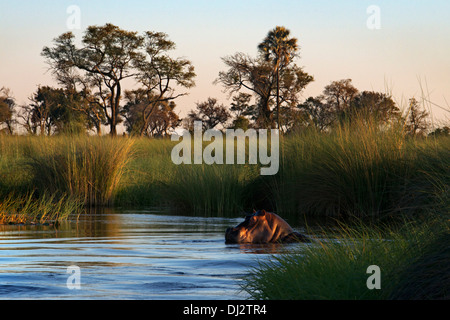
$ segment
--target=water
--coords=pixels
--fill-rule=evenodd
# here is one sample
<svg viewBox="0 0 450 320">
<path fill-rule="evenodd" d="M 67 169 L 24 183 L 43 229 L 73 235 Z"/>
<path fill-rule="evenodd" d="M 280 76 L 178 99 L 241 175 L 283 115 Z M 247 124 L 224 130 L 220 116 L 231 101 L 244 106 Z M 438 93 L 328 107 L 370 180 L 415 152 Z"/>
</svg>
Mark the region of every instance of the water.
<svg viewBox="0 0 450 320">
<path fill-rule="evenodd" d="M 227 227 L 238 224 L 243 218 L 197 217 L 165 214 L 146 211 L 86 215 L 78 221 L 66 221 L 57 228 L 50 226 L 0 226 L 0 299 L 206 299 L 247 299 L 246 293 L 241 291 L 239 283 L 248 273 L 251 267 L 257 266 L 259 259 L 269 259 L 274 252 L 287 250 L 287 245 L 230 245 L 224 243 L 224 232 Z M 80 271 L 80 289 L 69 289 L 67 283 L 73 274 L 67 272 L 69 266 L 78 266 Z M 69 281 L 69 287 L 77 283 Z M 288 247 L 301 245 L 293 244 Z"/>
</svg>

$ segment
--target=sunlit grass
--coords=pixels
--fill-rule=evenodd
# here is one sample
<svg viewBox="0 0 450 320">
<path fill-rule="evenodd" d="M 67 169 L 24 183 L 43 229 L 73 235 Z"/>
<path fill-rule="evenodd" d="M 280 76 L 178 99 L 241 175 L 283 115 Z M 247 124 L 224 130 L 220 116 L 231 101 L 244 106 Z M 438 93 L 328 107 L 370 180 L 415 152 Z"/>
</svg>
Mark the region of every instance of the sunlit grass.
<svg viewBox="0 0 450 320">
<path fill-rule="evenodd" d="M 111 204 L 132 153 L 133 141 L 128 139 L 112 139 L 108 137 L 65 137 L 41 138 L 37 137 L 30 144 L 26 146 L 25 153 L 34 178 L 33 182 L 38 190 L 44 190 L 53 194 L 67 194 L 78 198 L 87 205 L 107 205 Z"/>
<path fill-rule="evenodd" d="M 273 192 L 277 211 L 313 215 L 337 216 L 342 215 L 365 216 L 377 216 L 418 212 L 425 206 L 433 204 L 436 195 L 448 192 L 450 156 L 450 138 L 444 137 L 437 139 L 414 138 L 404 135 L 401 127 L 394 126 L 383 130 L 369 123 L 363 122 L 350 125 L 341 125 L 329 134 L 310 130 L 285 138 L 280 173 L 276 176 L 268 179 L 269 191 Z"/>
<path fill-rule="evenodd" d="M 56 223 L 66 219 L 70 216 L 78 217 L 83 211 L 82 203 L 68 196 L 57 197 L 45 194 L 38 198 L 33 194 L 22 196 L 17 196 L 12 193 L 0 201 L 0 224 L 31 224 L 52 223 Z"/>
<path fill-rule="evenodd" d="M 407 137 L 400 126 L 382 128 L 365 120 L 348 124 L 343 124 L 326 133 L 308 130 L 281 137 L 280 170 L 275 176 L 260 176 L 259 165 L 209 165 L 205 164 L 175 165 L 171 159 L 171 150 L 176 143 L 168 139 L 89 137 L 36 137 L 0 136 L 0 195 L 36 193 L 67 194 L 78 197 L 87 205 L 150 206 L 185 210 L 193 213 L 210 214 L 245 211 L 262 208 L 280 213 L 313 216 L 391 216 L 395 214 L 420 214 L 421 209 L 440 206 L 435 212 L 448 211 L 450 137 L 424 138 Z"/>
</svg>

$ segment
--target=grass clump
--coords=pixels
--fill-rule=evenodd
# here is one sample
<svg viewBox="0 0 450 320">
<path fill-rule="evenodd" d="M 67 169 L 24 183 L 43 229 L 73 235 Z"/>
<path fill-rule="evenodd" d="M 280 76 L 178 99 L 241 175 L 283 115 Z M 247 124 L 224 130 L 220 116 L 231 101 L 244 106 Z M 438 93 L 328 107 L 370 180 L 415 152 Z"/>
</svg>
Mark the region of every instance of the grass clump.
<svg viewBox="0 0 450 320">
<path fill-rule="evenodd" d="M 280 170 L 279 174 L 266 180 L 268 188 L 266 192 L 272 194 L 277 212 L 286 212 L 317 216 L 380 216 L 398 214 L 415 214 L 436 202 L 435 197 L 447 192 L 450 178 L 450 138 L 444 137 L 436 139 L 415 138 L 406 136 L 401 127 L 393 126 L 385 129 L 363 122 L 343 124 L 331 132 L 325 133 L 309 130 L 284 139 Z"/>
<path fill-rule="evenodd" d="M 112 139 L 108 137 L 55 137 L 51 138 L 37 137 L 26 148 L 27 157 L 34 179 L 33 184 L 40 190 L 44 190 L 52 194 L 66 194 L 78 198 L 85 204 L 90 206 L 103 205 L 111 205 L 123 174 L 131 155 L 133 141 L 128 139 Z"/>
<path fill-rule="evenodd" d="M 46 194 L 37 199 L 33 193 L 25 196 L 16 196 L 11 194 L 0 201 L 0 224 L 31 224 L 56 223 L 66 219 L 70 216 L 73 215 L 78 217 L 83 211 L 83 207 L 82 203 L 68 196 L 63 196 L 58 198 L 54 195 L 50 196 Z"/>
<path fill-rule="evenodd" d="M 407 296 L 402 292 L 408 292 L 408 298 L 447 298 L 450 285 L 448 280 L 449 250 L 449 227 L 436 226 L 432 224 L 421 224 L 407 223 L 399 230 L 377 230 L 373 227 L 365 227 L 351 228 L 347 226 L 341 228 L 340 236 L 334 239 L 318 241 L 297 251 L 275 257 L 268 261 L 260 262 L 259 266 L 251 271 L 250 276 L 244 280 L 243 290 L 250 294 L 252 299 L 319 299 L 323 300 L 386 299 L 402 298 Z M 381 289 L 368 289 L 367 284 L 368 277 L 367 268 L 372 265 L 377 265 L 381 271 Z M 423 290 L 428 290 L 426 295 L 422 294 Z M 424 282 L 428 283 L 426 287 L 422 287 Z"/>
<path fill-rule="evenodd" d="M 249 183 L 256 174 L 258 168 L 244 165 L 217 165 L 180 165 L 175 168 L 173 175 L 170 181 L 164 184 L 164 188 L 167 196 L 174 201 L 176 205 L 186 210 L 200 214 L 207 214 L 224 215 L 228 213 L 241 212 L 244 210 L 244 204 L 249 199 L 246 199 L 247 189 Z"/>
</svg>

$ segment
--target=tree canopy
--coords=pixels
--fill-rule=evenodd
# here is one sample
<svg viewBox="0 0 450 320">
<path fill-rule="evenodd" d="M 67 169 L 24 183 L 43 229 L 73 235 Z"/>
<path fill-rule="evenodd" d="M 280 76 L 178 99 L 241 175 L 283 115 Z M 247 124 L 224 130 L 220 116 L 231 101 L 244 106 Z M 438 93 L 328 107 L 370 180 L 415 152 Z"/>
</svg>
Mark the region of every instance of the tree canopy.
<svg viewBox="0 0 450 320">
<path fill-rule="evenodd" d="M 287 112 L 298 104 L 301 91 L 314 79 L 294 62 L 298 56 L 297 38 L 289 38 L 290 31 L 282 27 L 277 27 L 272 30 L 258 47 L 258 57 L 253 58 L 247 54 L 239 53 L 222 58 L 223 63 L 229 68 L 225 71 L 221 71 L 215 83 L 221 83 L 230 95 L 238 94 L 244 91 L 251 92 L 255 97 L 257 107 L 254 111 L 256 125 L 263 128 L 281 126 L 274 119 L 280 120 L 282 116 L 278 117 L 278 113 Z"/>
<path fill-rule="evenodd" d="M 91 92 L 96 99 L 92 105 L 98 108 L 101 112 L 106 124 L 110 126 L 110 134 L 114 136 L 117 132 L 116 127 L 122 121 L 121 112 L 121 101 L 124 91 L 123 84 L 124 80 L 131 78 L 139 82 L 152 100 L 147 100 L 148 104 L 143 113 L 143 124 L 140 130 L 141 135 L 145 131 L 152 112 L 146 109 L 156 109 L 160 102 L 172 100 L 181 95 L 176 95 L 172 82 L 177 86 L 188 88 L 194 86 L 195 69 L 188 59 L 172 59 L 167 52 L 174 49 L 175 45 L 165 33 L 148 31 L 141 35 L 136 32 L 127 31 L 109 23 L 103 26 L 89 26 L 84 34 L 81 47 L 77 47 L 74 42 L 74 34 L 70 32 L 61 35 L 55 39 L 53 47 L 44 47 L 42 52 L 58 82 L 67 88 L 74 89 L 80 85 Z"/>
</svg>

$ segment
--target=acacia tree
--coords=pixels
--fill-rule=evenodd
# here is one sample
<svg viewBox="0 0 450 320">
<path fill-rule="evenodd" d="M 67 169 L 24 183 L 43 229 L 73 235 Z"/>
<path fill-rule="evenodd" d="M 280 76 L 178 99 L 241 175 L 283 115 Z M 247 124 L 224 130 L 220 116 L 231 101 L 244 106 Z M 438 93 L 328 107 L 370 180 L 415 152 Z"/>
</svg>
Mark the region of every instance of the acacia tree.
<svg viewBox="0 0 450 320">
<path fill-rule="evenodd" d="M 333 81 L 328 85 L 324 87 L 323 95 L 329 105 L 333 108 L 335 112 L 339 113 L 344 111 L 348 109 L 352 101 L 356 96 L 359 92 L 357 88 L 353 86 L 351 79 L 343 79 L 338 81 Z"/>
<path fill-rule="evenodd" d="M 174 111 L 176 105 L 174 101 L 160 101 L 159 104 L 152 108 L 151 113 L 144 119 L 143 114 L 145 114 L 149 104 L 147 95 L 144 89 L 137 89 L 139 90 L 127 91 L 125 98 L 128 101 L 123 108 L 123 116 L 126 118 L 125 125 L 129 134 L 134 135 L 161 136 L 167 135 L 169 131 L 174 129 L 179 125 L 180 121 L 179 117 Z M 156 101 L 156 98 L 150 97 L 150 100 Z M 144 131 L 141 130 L 144 126 Z"/>
<path fill-rule="evenodd" d="M 86 93 L 90 94 L 91 119 L 95 120 L 98 133 L 102 122 L 110 126 L 110 133 L 113 137 L 117 134 L 116 127 L 122 120 L 121 115 L 121 101 L 124 92 L 123 81 L 131 78 L 142 84 L 149 96 L 156 97 L 156 100 L 149 101 L 149 108 L 155 108 L 160 102 L 172 100 L 181 95 L 175 95 L 173 84 L 189 88 L 194 85 L 193 79 L 195 75 L 192 65 L 186 59 L 172 59 L 165 53 L 174 48 L 174 43 L 168 40 L 164 33 L 150 32 L 140 35 L 136 32 L 127 31 L 111 24 L 107 24 L 103 26 L 89 26 L 84 34 L 81 47 L 77 47 L 74 42 L 74 36 L 72 32 L 65 33 L 55 39 L 53 48 L 44 47 L 42 54 L 46 59 L 56 79 L 67 88 L 73 88 L 81 83 Z M 151 113 L 146 108 L 144 122 L 148 122 Z M 144 124 L 141 131 L 145 130 Z M 102 115 L 98 114 L 101 109 Z M 79 110 L 85 112 L 88 110 Z"/>
<path fill-rule="evenodd" d="M 330 105 L 326 103 L 323 96 L 316 97 L 310 97 L 303 103 L 298 105 L 298 107 L 304 116 L 306 126 L 307 125 L 311 125 L 315 128 L 320 131 L 324 131 L 330 126 L 333 121 L 333 116 Z"/>
<path fill-rule="evenodd" d="M 75 111 L 75 107 L 71 108 L 68 106 L 74 106 L 85 103 L 81 95 L 76 95 L 61 88 L 56 89 L 48 86 L 38 88 L 36 92 L 29 98 L 30 104 L 22 107 L 22 111 L 19 116 L 24 120 L 24 126 L 28 133 L 32 134 L 49 135 L 53 133 L 81 133 L 90 128 L 89 122 L 86 121 L 84 114 Z"/>
<path fill-rule="evenodd" d="M 349 112 L 347 112 L 349 117 L 355 116 L 359 117 L 364 116 L 369 117 L 374 120 L 381 124 L 387 124 L 391 122 L 399 120 L 401 115 L 400 110 L 397 106 L 392 97 L 386 94 L 377 92 L 369 91 L 364 91 L 360 93 L 352 100 Z"/>
<path fill-rule="evenodd" d="M 103 26 L 89 26 L 82 40 L 82 48 L 77 48 L 74 43 L 74 36 L 72 32 L 65 33 L 55 39 L 53 48 L 44 47 L 42 54 L 46 59 L 58 80 L 62 82 L 68 82 L 70 75 L 77 71 L 82 72 L 81 77 L 97 87 L 96 94 L 102 102 L 101 106 L 110 128 L 110 135 L 115 136 L 117 132 L 116 127 L 120 120 L 120 103 L 122 92 L 122 81 L 136 75 L 136 71 L 133 67 L 136 60 L 142 59 L 142 54 L 139 50 L 144 42 L 144 38 L 133 32 L 123 30 L 111 24 L 107 24 Z"/>
<path fill-rule="evenodd" d="M 195 85 L 194 78 L 196 76 L 193 66 L 189 60 L 181 58 L 173 58 L 169 56 L 168 52 L 175 49 L 175 43 L 169 40 L 167 34 L 160 32 L 145 32 L 145 50 L 147 59 L 138 61 L 137 66 L 139 72 L 137 79 L 143 86 L 139 94 L 143 97 L 140 99 L 141 107 L 140 109 L 142 124 L 139 132 L 142 136 L 148 128 L 150 123 L 155 121 L 154 113 L 161 113 L 162 108 L 167 108 L 167 103 L 179 97 L 187 94 L 187 92 L 175 93 L 175 87 L 191 88 Z"/>
</svg>

